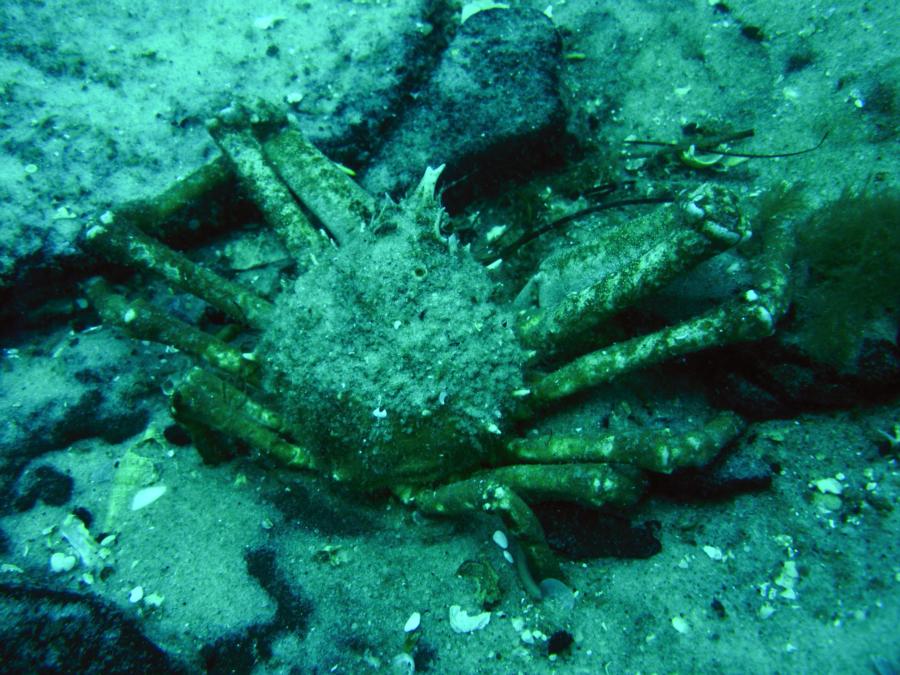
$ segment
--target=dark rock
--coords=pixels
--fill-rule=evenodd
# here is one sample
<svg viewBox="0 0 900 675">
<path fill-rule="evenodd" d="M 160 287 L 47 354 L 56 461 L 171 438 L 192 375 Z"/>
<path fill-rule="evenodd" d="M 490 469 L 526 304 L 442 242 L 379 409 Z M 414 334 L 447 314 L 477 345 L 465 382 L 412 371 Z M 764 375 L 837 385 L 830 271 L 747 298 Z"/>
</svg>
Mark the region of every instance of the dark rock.
<svg viewBox="0 0 900 675">
<path fill-rule="evenodd" d="M 93 514 L 85 507 L 80 506 L 73 509 L 72 514 L 82 522 L 86 528 L 90 529 L 94 520 Z"/>
<path fill-rule="evenodd" d="M 415 646 L 412 654 L 415 666 L 415 672 L 428 672 L 432 667 L 438 656 L 436 647 L 435 647 L 423 639 L 419 639 Z"/>
<path fill-rule="evenodd" d="M 413 94 L 415 102 L 383 146 L 363 179 L 364 186 L 375 194 L 387 192 L 399 196 L 418 182 L 427 166 L 448 165 L 443 175 L 444 203 L 450 208 L 471 198 L 475 190 L 492 191 L 502 182 L 559 159 L 565 114 L 558 90 L 561 42 L 550 20 L 540 12 L 529 10 L 490 10 L 475 14 L 461 26 L 425 88 Z"/>
<path fill-rule="evenodd" d="M 727 618 L 727 611 L 724 605 L 718 598 L 714 598 L 711 602 L 710 606 L 713 611 L 718 618 L 723 619 Z"/>
<path fill-rule="evenodd" d="M 543 526 L 548 544 L 555 550 L 573 560 L 607 557 L 634 559 L 648 558 L 661 551 L 661 545 L 656 535 L 659 525 L 653 521 L 634 527 L 627 518 L 570 502 L 542 502 L 531 506 Z"/>
<path fill-rule="evenodd" d="M 568 651 L 574 643 L 574 637 L 568 631 L 562 630 L 558 630 L 551 635 L 548 641 L 547 646 L 548 655 L 559 655 Z"/>
<path fill-rule="evenodd" d="M 142 634 L 135 621 L 114 606 L 105 604 L 95 597 L 67 591 L 62 591 L 36 586 L 0 584 L 0 671 L 7 673 L 117 673 L 126 674 L 147 672 L 168 673 L 186 672 L 182 667 Z"/>
<path fill-rule="evenodd" d="M 716 350 L 694 357 L 704 382 L 709 383 L 710 397 L 717 406 L 732 409 L 744 416 L 756 420 L 793 417 L 802 412 L 852 407 L 864 403 L 872 404 L 889 400 L 900 394 L 900 348 L 888 340 L 864 340 L 854 364 L 840 370 L 831 365 L 814 360 L 797 345 L 788 342 L 789 335 L 776 335 L 771 338 L 754 343 Z"/>
<path fill-rule="evenodd" d="M 184 428 L 177 424 L 171 424 L 165 428 L 163 435 L 168 442 L 179 447 L 185 447 L 191 444 L 192 440 L 189 433 Z"/>
<path fill-rule="evenodd" d="M 61 506 L 67 503 L 71 498 L 74 483 L 72 478 L 59 472 L 51 466 L 41 465 L 29 471 L 25 471 L 20 477 L 18 488 L 18 495 L 14 503 L 16 510 L 23 511 L 31 509 L 39 500 L 48 505 L 55 506 Z"/>
</svg>

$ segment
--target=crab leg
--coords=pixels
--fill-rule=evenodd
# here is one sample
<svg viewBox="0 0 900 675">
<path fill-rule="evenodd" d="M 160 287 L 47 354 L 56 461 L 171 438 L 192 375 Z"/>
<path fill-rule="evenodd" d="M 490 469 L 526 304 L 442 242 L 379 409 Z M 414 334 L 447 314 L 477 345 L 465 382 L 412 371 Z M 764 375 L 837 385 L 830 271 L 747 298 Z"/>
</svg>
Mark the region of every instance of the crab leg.
<svg viewBox="0 0 900 675">
<path fill-rule="evenodd" d="M 233 124 L 227 123 L 220 117 L 207 124 L 209 133 L 232 165 L 242 187 L 261 210 L 268 221 L 297 261 L 310 258 L 312 263 L 316 262 L 315 253 L 322 250 L 326 240 L 313 226 L 304 214 L 286 186 L 266 159 L 261 145 L 250 128 L 242 125 L 246 120 L 236 120 Z"/>
<path fill-rule="evenodd" d="M 645 482 L 638 469 L 624 466 L 576 463 L 555 465 L 547 464 L 517 465 L 487 470 L 472 478 L 420 493 L 415 498 L 416 505 L 425 513 L 440 516 L 458 516 L 481 512 L 490 512 L 499 515 L 522 549 L 527 565 L 518 569 L 526 586 L 532 593 L 536 587 L 533 579 L 560 578 L 561 572 L 556 559 L 546 542 L 542 527 L 525 500 L 541 500 L 564 499 L 595 506 L 612 504 L 629 505 L 637 501 L 643 492 Z"/>
<path fill-rule="evenodd" d="M 518 543 L 524 558 L 519 567 L 520 576 L 526 588 L 534 597 L 541 598 L 541 593 L 534 579 L 561 578 L 562 574 L 558 561 L 547 544 L 542 526 L 526 502 L 510 488 L 501 482 L 484 476 L 457 482 L 433 490 L 425 491 L 416 496 L 415 503 L 423 513 L 438 516 L 457 517 L 486 512 L 497 514 Z"/>
<path fill-rule="evenodd" d="M 651 334 L 615 344 L 588 354 L 538 380 L 531 389 L 531 401 L 537 405 L 559 399 L 613 379 L 622 374 L 691 352 L 741 341 L 757 339 L 771 335 L 778 320 L 785 312 L 789 303 L 790 266 L 795 246 L 792 223 L 770 224 L 763 233 L 764 258 L 757 271 L 758 289 L 746 291 L 743 295 L 695 318 Z"/>
<path fill-rule="evenodd" d="M 151 304 L 138 299 L 130 301 L 121 295 L 114 293 L 104 281 L 96 278 L 87 285 L 86 294 L 105 322 L 119 326 L 135 338 L 149 340 L 171 346 L 202 358 L 208 363 L 226 372 L 254 383 L 258 375 L 258 363 L 227 343 L 178 319 L 169 316 Z"/>
<path fill-rule="evenodd" d="M 375 212 L 374 200 L 371 195 L 354 182 L 346 172 L 330 160 L 296 130 L 288 129 L 276 134 L 262 143 L 263 151 L 280 176 L 302 202 L 327 228 L 339 245 L 345 243 L 371 221 Z"/>
<path fill-rule="evenodd" d="M 281 435 L 285 430 L 283 423 L 277 414 L 252 399 L 236 387 L 208 372 L 194 367 L 173 392 L 171 407 L 173 416 L 190 428 L 203 427 L 223 433 L 227 436 L 240 439 L 252 447 L 265 452 L 288 468 L 297 469 L 316 469 L 315 461 L 309 450 L 286 440 Z"/>
<path fill-rule="evenodd" d="M 701 261 L 737 244 L 749 233 L 742 224 L 734 196 L 721 188 L 707 184 L 682 197 L 676 207 L 661 209 L 648 217 L 651 222 L 634 225 L 648 230 L 647 234 L 658 232 L 666 233 L 652 248 L 619 271 L 608 276 L 582 290 L 570 293 L 556 305 L 532 315 L 519 325 L 519 332 L 523 345 L 536 351 L 537 359 L 549 359 L 619 311 L 667 283 L 680 273 L 695 266 Z M 576 251 L 570 256 L 576 259 L 591 258 L 588 252 L 594 244 L 586 244 L 583 257 Z"/>
<path fill-rule="evenodd" d="M 173 285 L 199 297 L 229 316 L 242 323 L 256 327 L 265 327 L 272 313 L 272 305 L 245 288 L 218 275 L 198 265 L 179 253 L 169 248 L 128 223 L 110 222 L 106 224 L 94 224 L 84 234 L 83 243 L 113 262 L 126 265 L 157 274 Z"/>
<path fill-rule="evenodd" d="M 230 166 L 224 157 L 220 156 L 203 164 L 189 174 L 176 180 L 161 193 L 151 199 L 139 199 L 126 203 L 115 209 L 115 217 L 118 222 L 129 222 L 152 236 L 161 236 L 164 229 L 163 224 L 177 212 L 226 184 L 233 176 Z"/>
<path fill-rule="evenodd" d="M 742 419 L 733 413 L 727 412 L 718 415 L 701 429 L 678 435 L 674 434 L 668 429 L 622 434 L 611 434 L 594 438 L 582 436 L 557 434 L 515 439 L 508 444 L 505 461 L 534 463 L 611 462 L 624 462 L 653 472 L 670 473 L 677 468 L 704 466 L 716 456 L 721 449 L 735 439 L 746 426 Z"/>
<path fill-rule="evenodd" d="M 745 298 L 724 304 L 713 310 L 681 324 L 644 336 L 621 342 L 585 355 L 538 380 L 531 388 L 531 402 L 538 404 L 550 402 L 611 380 L 623 374 L 679 356 L 712 347 L 739 341 L 756 339 L 771 334 L 774 322 L 768 309 L 757 302 Z"/>
</svg>

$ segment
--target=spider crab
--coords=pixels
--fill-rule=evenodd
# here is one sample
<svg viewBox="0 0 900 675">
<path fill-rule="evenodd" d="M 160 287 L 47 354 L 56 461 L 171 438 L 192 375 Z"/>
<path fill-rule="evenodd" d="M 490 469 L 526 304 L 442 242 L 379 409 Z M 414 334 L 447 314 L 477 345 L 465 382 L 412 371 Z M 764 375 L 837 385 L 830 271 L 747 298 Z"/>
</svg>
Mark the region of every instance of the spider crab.
<svg viewBox="0 0 900 675">
<path fill-rule="evenodd" d="M 419 185 L 400 203 L 373 198 L 296 131 L 234 106 L 208 124 L 223 157 L 174 186 L 150 208 L 108 211 L 84 230 L 83 245 L 109 259 L 161 276 L 166 282 L 198 297 L 261 336 L 250 354 L 145 302 L 119 294 L 100 277 L 89 282 L 87 294 L 103 319 L 136 338 L 160 342 L 201 358 L 214 370 L 194 367 L 173 391 L 170 408 L 207 459 L 216 453 L 210 430 L 239 440 L 291 468 L 318 472 L 365 490 L 388 489 L 427 514 L 451 517 L 487 511 L 499 515 L 517 543 L 517 565 L 527 589 L 537 594 L 535 581 L 562 575 L 528 501 L 558 499 L 593 505 L 630 505 L 642 495 L 645 473 L 705 464 L 744 429 L 741 418 L 725 411 L 686 435 L 663 429 L 634 435 L 517 435 L 534 411 L 632 370 L 705 348 L 769 335 L 785 308 L 792 241 L 788 227 L 767 227 L 764 253 L 757 262 L 755 287 L 710 311 L 653 333 L 592 349 L 562 365 L 546 366 L 591 342 L 598 325 L 698 262 L 734 245 L 750 235 L 731 193 L 705 184 L 628 226 L 642 253 L 615 269 L 603 269 L 603 252 L 588 244 L 566 255 L 584 269 L 600 269 L 589 283 L 571 290 L 550 306 L 503 306 L 492 299 L 496 285 L 487 266 L 443 228 L 447 217 L 434 193 L 440 170 L 428 170 Z M 302 271 L 271 301 L 193 262 L 146 233 L 147 223 L 202 195 L 227 174 L 235 175 L 242 189 L 256 203 Z"/>
</svg>

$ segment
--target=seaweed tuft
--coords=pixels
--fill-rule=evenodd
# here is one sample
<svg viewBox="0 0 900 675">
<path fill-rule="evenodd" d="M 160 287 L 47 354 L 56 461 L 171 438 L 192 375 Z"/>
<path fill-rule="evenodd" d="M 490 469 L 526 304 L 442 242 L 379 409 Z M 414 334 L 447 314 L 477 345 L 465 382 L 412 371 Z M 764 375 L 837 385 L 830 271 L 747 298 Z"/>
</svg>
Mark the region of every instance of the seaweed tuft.
<svg viewBox="0 0 900 675">
<path fill-rule="evenodd" d="M 900 305 L 900 192 L 891 187 L 858 193 L 847 190 L 838 199 L 814 212 L 799 230 L 800 255 L 809 270 L 806 282 L 797 292 L 798 317 L 802 322 L 801 335 L 809 354 L 838 368 L 851 366 L 857 356 L 867 329 L 875 321 L 889 319 L 892 339 L 896 333 L 896 313 Z"/>
</svg>

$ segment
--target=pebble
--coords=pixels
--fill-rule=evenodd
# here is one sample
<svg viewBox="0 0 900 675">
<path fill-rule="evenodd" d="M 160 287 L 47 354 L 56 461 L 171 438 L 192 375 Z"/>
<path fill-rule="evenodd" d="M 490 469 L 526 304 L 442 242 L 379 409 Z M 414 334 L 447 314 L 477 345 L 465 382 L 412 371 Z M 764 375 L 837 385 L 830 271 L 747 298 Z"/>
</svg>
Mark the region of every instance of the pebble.
<svg viewBox="0 0 900 675">
<path fill-rule="evenodd" d="M 129 602 L 133 604 L 138 602 L 143 599 L 144 595 L 144 591 L 142 586 L 135 586 L 129 593 Z"/>
<path fill-rule="evenodd" d="M 687 634 L 691 630 L 689 623 L 683 618 L 679 616 L 676 616 L 671 618 L 671 624 L 676 631 L 682 634 Z"/>
</svg>

